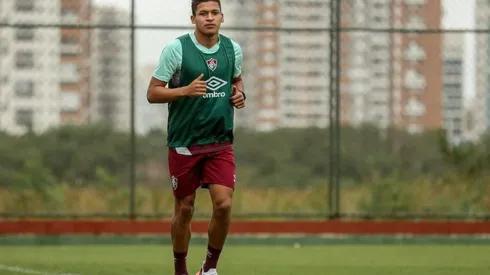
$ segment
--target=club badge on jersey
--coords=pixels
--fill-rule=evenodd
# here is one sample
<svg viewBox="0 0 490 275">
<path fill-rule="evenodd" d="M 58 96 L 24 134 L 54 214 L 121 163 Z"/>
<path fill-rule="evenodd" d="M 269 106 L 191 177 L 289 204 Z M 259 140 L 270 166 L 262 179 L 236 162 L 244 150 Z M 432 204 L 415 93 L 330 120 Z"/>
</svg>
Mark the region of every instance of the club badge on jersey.
<svg viewBox="0 0 490 275">
<path fill-rule="evenodd" d="M 212 58 L 210 60 L 209 58 L 206 62 L 208 67 L 211 71 L 215 71 L 215 70 L 217 67 L 217 60 Z"/>
</svg>

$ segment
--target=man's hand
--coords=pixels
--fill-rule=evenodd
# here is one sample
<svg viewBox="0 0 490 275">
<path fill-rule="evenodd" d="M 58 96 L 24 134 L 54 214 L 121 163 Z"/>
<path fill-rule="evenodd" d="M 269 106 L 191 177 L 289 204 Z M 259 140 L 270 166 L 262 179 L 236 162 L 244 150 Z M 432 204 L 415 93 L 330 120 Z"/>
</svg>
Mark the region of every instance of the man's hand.
<svg viewBox="0 0 490 275">
<path fill-rule="evenodd" d="M 202 73 L 198 78 L 195 79 L 192 83 L 187 86 L 184 92 L 183 96 L 196 97 L 202 96 L 206 95 L 207 89 L 207 85 L 205 81 L 202 81 L 203 75 Z"/>
<path fill-rule="evenodd" d="M 232 93 L 231 102 L 235 108 L 240 109 L 245 107 L 245 101 L 243 93 L 237 89 L 237 88 L 234 84 L 232 87 Z"/>
</svg>

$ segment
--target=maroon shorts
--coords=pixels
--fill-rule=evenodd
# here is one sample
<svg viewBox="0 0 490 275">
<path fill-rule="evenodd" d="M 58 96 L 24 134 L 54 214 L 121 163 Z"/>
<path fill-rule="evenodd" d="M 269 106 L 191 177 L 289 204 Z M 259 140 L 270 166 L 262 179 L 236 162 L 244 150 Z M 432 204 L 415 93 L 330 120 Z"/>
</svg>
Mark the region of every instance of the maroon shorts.
<svg viewBox="0 0 490 275">
<path fill-rule="evenodd" d="M 178 198 L 183 198 L 194 194 L 199 187 L 206 188 L 210 184 L 217 184 L 229 187 L 235 189 L 235 162 L 233 149 L 230 145 L 225 148 L 221 148 L 219 151 L 209 152 L 203 152 L 191 155 L 180 154 L 173 148 L 169 148 L 168 156 L 169 170 L 174 196 Z"/>
</svg>

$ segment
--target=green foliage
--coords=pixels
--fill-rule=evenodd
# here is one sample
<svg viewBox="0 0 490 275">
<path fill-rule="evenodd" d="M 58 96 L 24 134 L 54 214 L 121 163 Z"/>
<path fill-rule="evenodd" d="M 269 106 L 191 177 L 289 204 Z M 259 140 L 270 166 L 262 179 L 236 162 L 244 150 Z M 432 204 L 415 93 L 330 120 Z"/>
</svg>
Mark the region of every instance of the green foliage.
<svg viewBox="0 0 490 275">
<path fill-rule="evenodd" d="M 340 134 L 341 142 L 340 158 L 341 180 L 345 187 L 359 187 L 367 191 L 357 205 L 359 211 L 394 212 L 417 211 L 453 211 L 476 212 L 490 209 L 488 184 L 490 172 L 490 136 L 485 137 L 480 143 L 455 146 L 449 144 L 442 131 L 430 131 L 423 134 L 413 135 L 394 129 L 382 131 L 367 124 L 357 128 L 343 127 Z M 130 135 L 102 125 L 64 126 L 39 135 L 30 132 L 23 136 L 11 136 L 0 132 L 0 186 L 10 191 L 8 203 L 4 203 L 3 209 L 30 212 L 40 205 L 44 210 L 61 211 L 71 203 L 75 205 L 76 198 L 67 198 L 69 189 L 84 188 L 95 188 L 99 192 L 95 195 L 104 198 L 104 209 L 114 212 L 126 212 L 129 201 Z M 275 200 L 276 210 L 287 206 L 293 212 L 306 206 L 322 212 L 328 206 L 326 190 L 330 173 L 329 168 L 331 151 L 329 129 L 308 128 L 304 129 L 282 129 L 270 132 L 252 132 L 241 129 L 236 130 L 235 148 L 237 167 L 237 178 L 241 189 L 263 190 L 269 196 L 268 190 L 296 190 L 308 195 L 298 204 L 297 197 L 280 197 Z M 139 187 L 154 191 L 150 197 L 152 211 L 158 211 L 168 206 L 168 202 L 162 200 L 160 194 L 168 195 L 168 176 L 166 138 L 165 133 L 155 130 L 144 136 L 136 136 L 136 153 L 137 183 Z M 430 204 L 417 201 L 424 195 L 414 191 L 415 182 L 421 182 L 431 190 L 446 190 L 448 186 L 466 186 L 459 191 L 459 197 L 451 195 L 445 197 L 450 199 L 432 199 Z M 137 192 L 137 207 L 145 204 L 143 196 Z M 33 202 L 32 195 L 42 199 L 37 203 Z M 236 195 L 246 200 L 250 199 L 242 194 Z M 320 194 L 310 190 L 324 190 Z"/>
<path fill-rule="evenodd" d="M 359 208 L 365 213 L 381 213 L 385 214 L 402 213 L 407 213 L 415 211 L 416 202 L 413 195 L 411 192 L 413 189 L 410 185 L 404 182 L 401 182 L 392 178 L 388 178 L 384 179 L 380 179 L 370 186 L 370 192 L 368 196 L 362 198 L 359 202 Z"/>
<path fill-rule="evenodd" d="M 26 213 L 32 210 L 31 202 L 33 202 L 33 197 L 41 198 L 42 204 L 51 210 L 56 209 L 60 202 L 61 198 L 54 193 L 51 188 L 52 188 L 55 182 L 49 170 L 44 165 L 41 160 L 39 151 L 32 149 L 33 150 L 27 151 L 21 167 L 17 170 L 12 171 L 11 178 L 13 183 L 10 190 L 12 196 L 10 199 L 11 203 L 10 207 L 21 210 L 22 212 Z"/>
</svg>

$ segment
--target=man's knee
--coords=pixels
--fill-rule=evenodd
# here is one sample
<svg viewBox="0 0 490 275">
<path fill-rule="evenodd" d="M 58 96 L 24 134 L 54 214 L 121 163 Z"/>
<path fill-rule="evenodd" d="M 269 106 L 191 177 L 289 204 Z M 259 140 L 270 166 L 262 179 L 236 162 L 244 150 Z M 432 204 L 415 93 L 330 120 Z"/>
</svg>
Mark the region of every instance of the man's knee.
<svg viewBox="0 0 490 275">
<path fill-rule="evenodd" d="M 230 214 L 232 206 L 232 197 L 230 196 L 224 196 L 217 199 L 213 202 L 213 211 L 215 216 L 222 217 L 226 217 Z"/>
<path fill-rule="evenodd" d="M 194 213 L 194 208 L 195 196 L 193 195 L 194 196 L 189 196 L 183 199 L 180 199 L 176 201 L 175 210 L 175 215 L 185 220 L 190 220 L 192 217 Z"/>
</svg>

